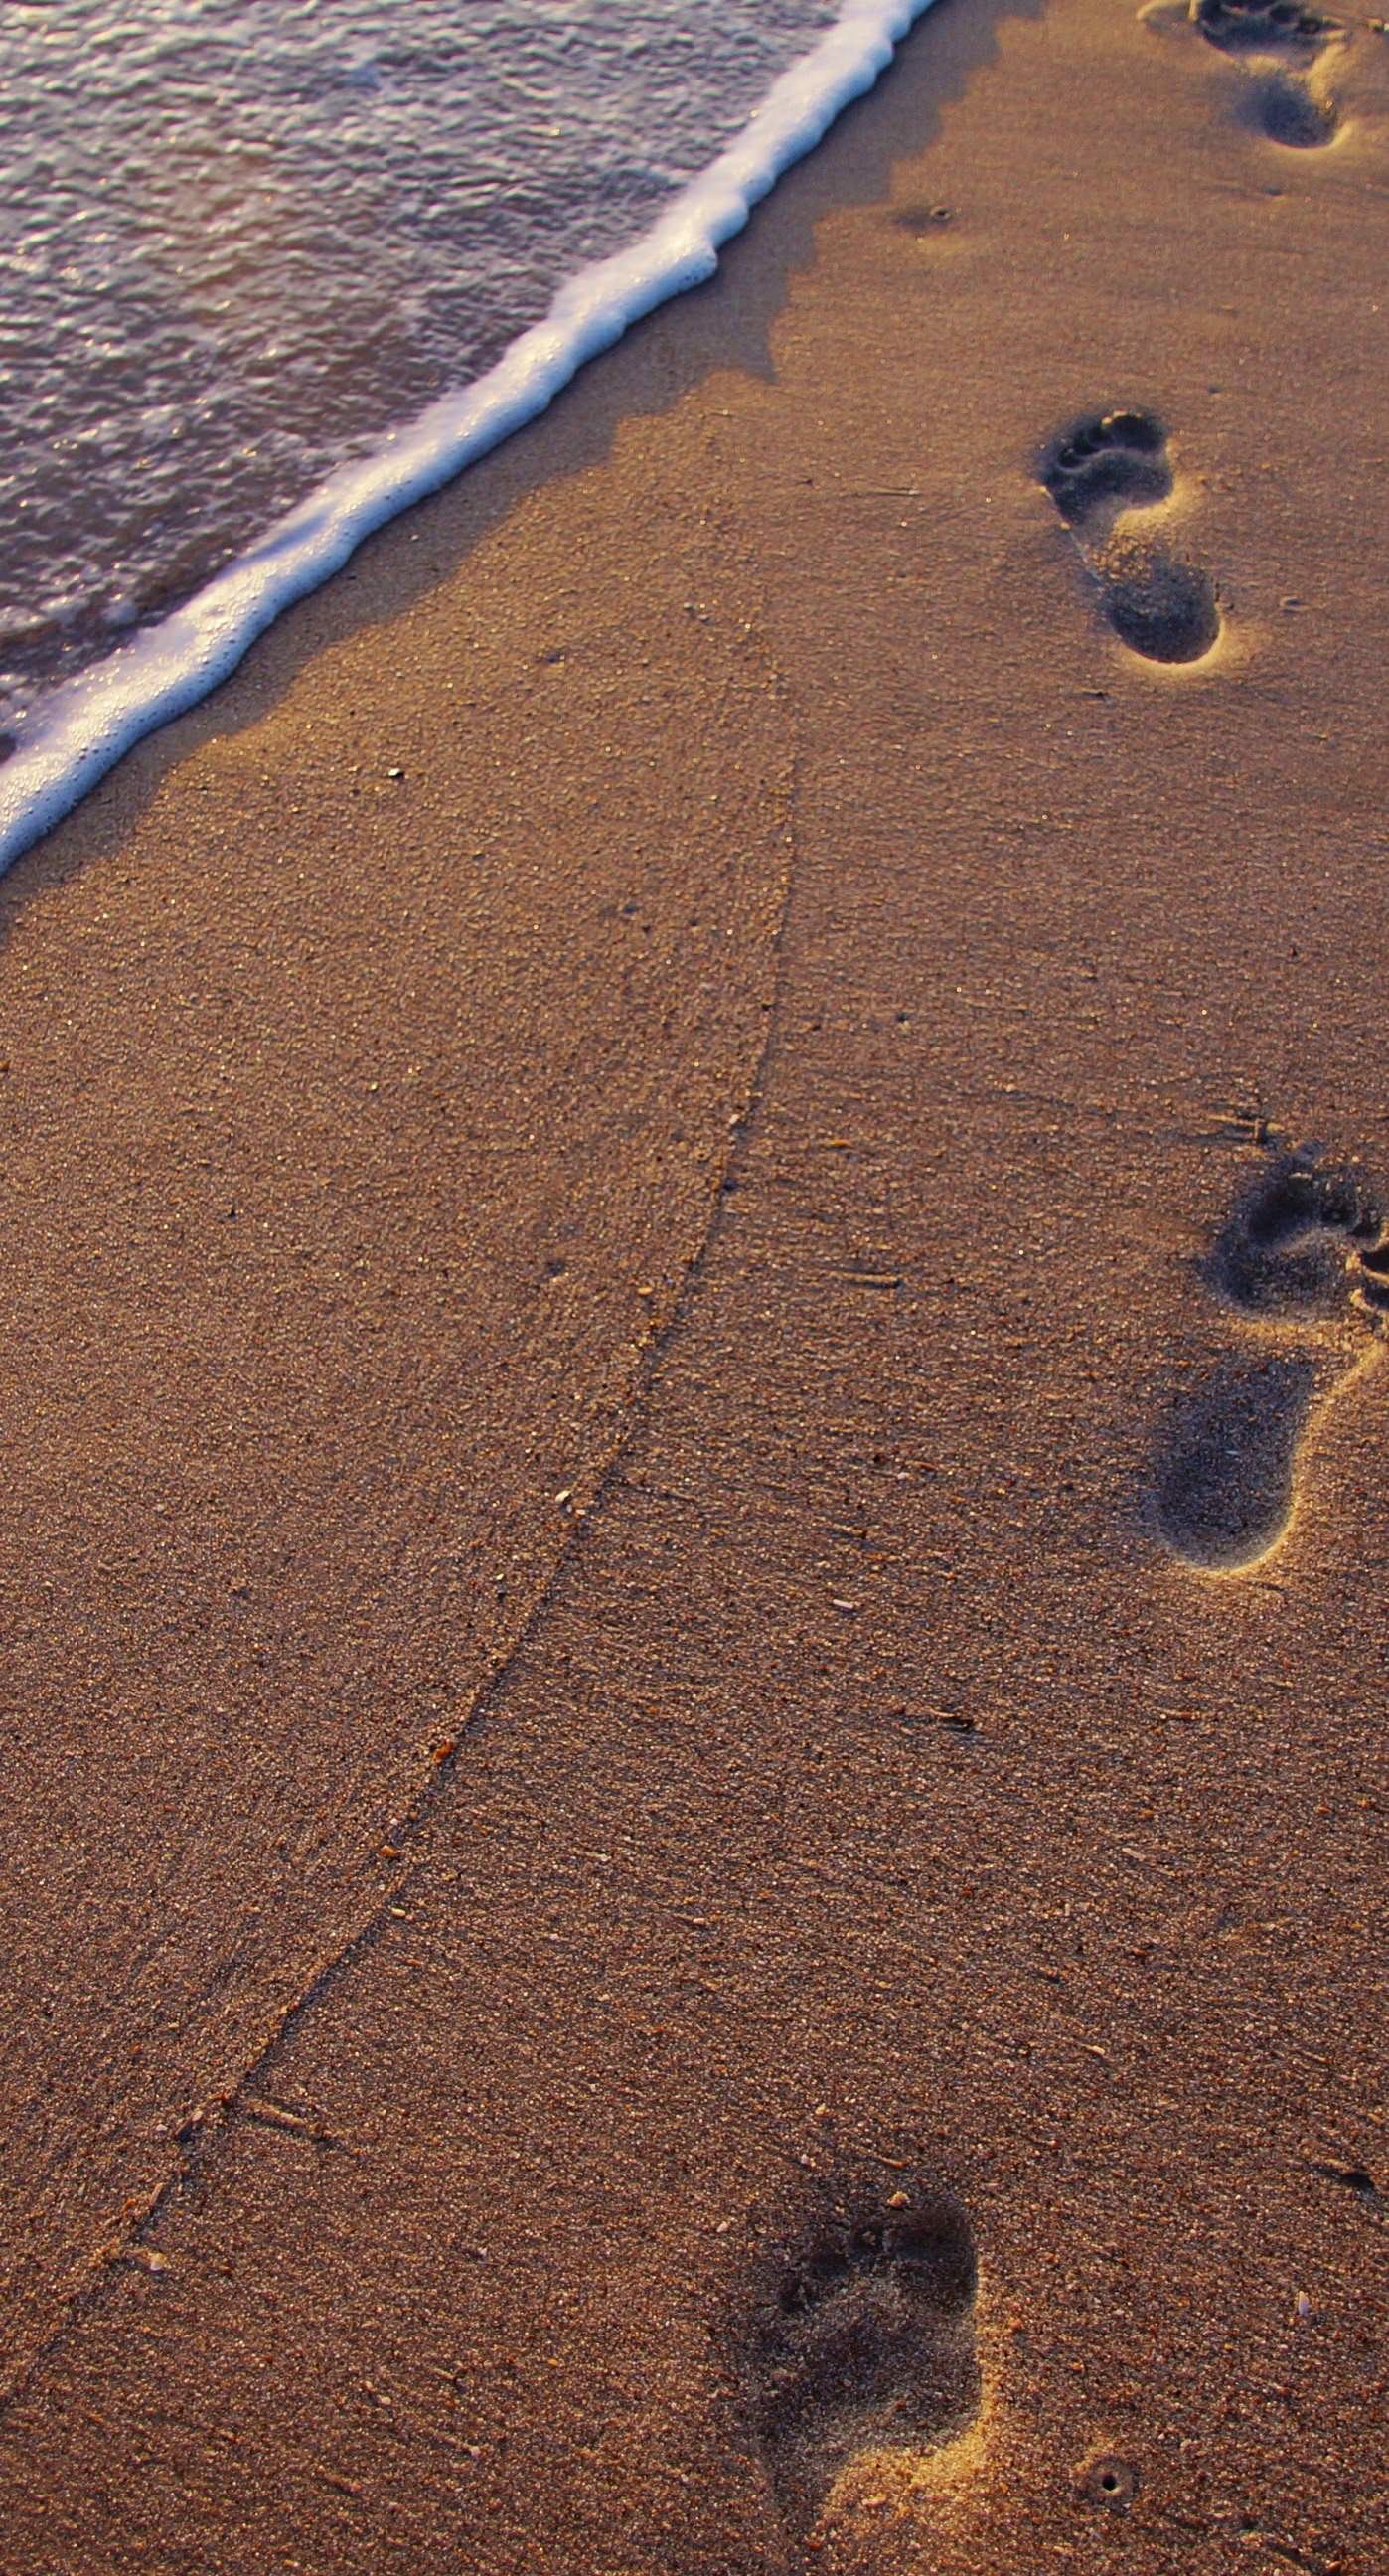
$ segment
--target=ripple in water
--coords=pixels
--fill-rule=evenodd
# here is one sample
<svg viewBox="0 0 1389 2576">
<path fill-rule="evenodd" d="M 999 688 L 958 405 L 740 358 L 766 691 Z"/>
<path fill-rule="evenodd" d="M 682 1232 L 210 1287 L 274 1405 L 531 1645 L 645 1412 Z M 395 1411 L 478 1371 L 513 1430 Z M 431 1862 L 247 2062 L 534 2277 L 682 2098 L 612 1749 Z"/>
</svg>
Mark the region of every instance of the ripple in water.
<svg viewBox="0 0 1389 2576">
<path fill-rule="evenodd" d="M 0 40 L 0 123 L 12 219 L 0 251 L 0 376 L 9 432 L 0 480 L 6 539 L 0 566 L 0 725 L 11 738 L 44 685 L 90 664 L 128 631 L 177 605 L 337 464 L 369 450 L 438 394 L 478 377 L 577 267 L 629 243 L 740 128 L 770 85 L 839 14 L 831 0 L 320 0 L 8 0 Z"/>
</svg>

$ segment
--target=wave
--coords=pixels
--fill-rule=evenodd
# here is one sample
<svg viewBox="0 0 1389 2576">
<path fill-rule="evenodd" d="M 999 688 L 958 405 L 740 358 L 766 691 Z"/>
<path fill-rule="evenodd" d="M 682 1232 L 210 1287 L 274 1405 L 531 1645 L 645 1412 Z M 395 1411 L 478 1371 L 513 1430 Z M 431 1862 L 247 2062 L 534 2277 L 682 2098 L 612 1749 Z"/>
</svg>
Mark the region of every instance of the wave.
<svg viewBox="0 0 1389 2576">
<path fill-rule="evenodd" d="M 579 270 L 556 294 L 543 320 L 521 332 L 492 369 L 464 388 L 438 399 L 365 458 L 338 469 L 178 609 L 113 651 L 103 663 L 54 689 L 27 738 L 0 768 L 0 873 L 64 816 L 138 741 L 203 698 L 225 678 L 278 615 L 337 571 L 369 534 L 458 474 L 548 407 L 581 367 L 655 307 L 712 276 L 721 247 L 745 226 L 755 204 L 816 144 L 846 105 L 872 87 L 929 0 L 848 0 L 836 22 L 807 54 L 777 79 L 737 139 L 675 197 L 653 226 L 632 246 Z"/>
</svg>

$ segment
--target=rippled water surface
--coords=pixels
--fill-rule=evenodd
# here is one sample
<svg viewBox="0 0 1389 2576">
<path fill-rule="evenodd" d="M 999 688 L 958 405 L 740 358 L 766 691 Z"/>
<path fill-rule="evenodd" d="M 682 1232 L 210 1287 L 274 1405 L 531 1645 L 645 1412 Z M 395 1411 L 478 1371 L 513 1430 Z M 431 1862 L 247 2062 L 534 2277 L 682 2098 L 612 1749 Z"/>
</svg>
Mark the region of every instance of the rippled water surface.
<svg viewBox="0 0 1389 2576">
<path fill-rule="evenodd" d="M 14 730 L 46 681 L 88 664 L 129 630 L 180 601 L 342 460 L 366 450 L 439 393 L 477 377 L 578 266 L 632 241 L 745 121 L 768 87 L 838 15 L 834 0 L 355 0 L 6 0 L 0 7 L 0 128 L 8 210 L 0 235 L 0 380 L 8 432 L 0 459 L 0 726 Z"/>
</svg>

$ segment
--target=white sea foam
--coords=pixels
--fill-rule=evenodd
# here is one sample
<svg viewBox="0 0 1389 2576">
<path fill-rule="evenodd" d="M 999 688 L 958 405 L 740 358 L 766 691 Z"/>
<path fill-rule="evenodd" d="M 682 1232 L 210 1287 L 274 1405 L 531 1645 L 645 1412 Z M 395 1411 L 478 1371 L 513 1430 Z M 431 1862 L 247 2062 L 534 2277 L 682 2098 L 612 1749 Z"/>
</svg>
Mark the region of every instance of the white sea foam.
<svg viewBox="0 0 1389 2576">
<path fill-rule="evenodd" d="M 710 277 L 720 250 L 785 170 L 815 145 L 846 104 L 872 86 L 929 0 L 846 0 L 840 17 L 813 49 L 777 80 L 737 140 L 676 196 L 654 226 L 631 247 L 579 271 L 556 295 L 544 320 L 521 333 L 491 370 L 466 388 L 438 399 L 367 458 L 339 469 L 178 610 L 54 691 L 33 732 L 0 768 L 0 873 L 66 813 L 137 741 L 202 698 L 236 667 L 258 635 L 287 607 L 336 572 L 368 534 L 474 462 L 547 407 L 583 364 L 656 306 Z"/>
</svg>

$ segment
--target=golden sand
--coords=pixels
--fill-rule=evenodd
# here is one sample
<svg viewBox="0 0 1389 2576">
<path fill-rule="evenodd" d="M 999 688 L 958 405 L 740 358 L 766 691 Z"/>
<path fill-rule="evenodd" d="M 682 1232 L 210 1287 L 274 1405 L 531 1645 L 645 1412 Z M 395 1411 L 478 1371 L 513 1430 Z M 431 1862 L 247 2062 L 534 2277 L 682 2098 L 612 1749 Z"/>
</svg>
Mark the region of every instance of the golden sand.
<svg viewBox="0 0 1389 2576">
<path fill-rule="evenodd" d="M 1207 1255 L 1284 1140 L 1389 1186 L 1383 1051 L 1380 252 L 1389 56 L 1368 24 L 1279 60 L 1115 0 L 940 0 L 885 83 L 765 207 L 713 286 L 647 324 L 530 433 L 372 546 L 204 709 L 136 756 L 6 887 L 3 956 L 9 1701 L 4 2576 L 158 2569 L 675 2576 L 1285 2569 L 1370 2576 L 1376 2543 L 1376 2121 L 1386 1381 L 1359 1306 L 1280 1326 L 1290 1368 L 1258 1397 L 1293 1405 L 1345 1346 L 1357 1379 L 1287 1442 L 1296 1509 L 1260 1563 L 1219 1579 L 1158 1532 L 1151 1501 L 1184 1399 L 1257 1368 L 1265 1326 L 1213 1287 Z M 935 2275 L 825 2218 L 849 2177 L 888 2211 L 954 2195 L 976 2250 L 985 2407 L 927 2474 L 855 2459 L 832 2498 L 833 2355 L 859 2319 L 892 2453 L 931 2462 Z M 746 2320 L 780 2262 L 788 2317 L 755 2347 L 825 2421 L 826 2510 L 797 2522 L 770 2471 Z M 1211 648 L 1151 659 L 1192 597 L 1215 604 Z M 1301 80 L 1339 120 L 1289 143 Z M 1361 1252 L 1323 1224 L 1329 1278 Z"/>
</svg>

